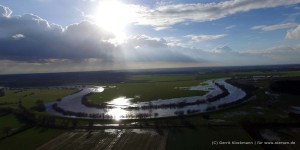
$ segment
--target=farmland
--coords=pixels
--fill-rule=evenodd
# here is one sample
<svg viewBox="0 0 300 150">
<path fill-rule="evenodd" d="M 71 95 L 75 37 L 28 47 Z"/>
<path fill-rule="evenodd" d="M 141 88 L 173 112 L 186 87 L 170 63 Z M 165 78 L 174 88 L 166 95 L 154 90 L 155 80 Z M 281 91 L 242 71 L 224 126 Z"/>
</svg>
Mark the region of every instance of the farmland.
<svg viewBox="0 0 300 150">
<path fill-rule="evenodd" d="M 168 144 L 167 149 L 170 150 L 176 150 L 187 149 L 192 150 L 201 149 L 205 150 L 214 149 L 237 149 L 235 150 L 243 149 L 248 150 L 257 149 L 257 150 L 261 149 L 260 146 L 252 144 L 246 146 L 242 144 L 241 145 L 237 144 L 232 144 L 231 142 L 234 141 L 253 142 L 254 140 L 241 128 L 237 126 L 231 126 L 217 127 L 211 126 L 213 127 L 200 127 L 192 129 L 172 129 L 169 133 Z M 216 141 L 218 145 L 211 146 L 213 141 Z M 220 144 L 222 141 L 227 144 Z M 229 141 L 230 143 L 226 143 Z"/>
<path fill-rule="evenodd" d="M 4 104 L 6 103 L 11 107 L 17 107 L 17 105 L 20 101 L 23 105 L 23 106 L 29 109 L 35 106 L 37 101 L 39 101 L 48 102 L 53 101 L 73 93 L 77 91 L 78 90 L 66 89 L 51 89 L 43 88 L 39 89 L 37 88 L 33 88 L 31 89 L 18 89 L 6 90 L 5 92 L 5 96 L 0 97 L 0 103 Z"/>
<path fill-rule="evenodd" d="M 196 85 L 200 84 L 202 80 L 192 80 L 188 81 L 176 81 L 154 82 L 147 82 L 147 81 L 143 83 L 126 83 L 109 85 L 114 87 L 105 89 L 105 91 L 101 93 L 95 93 L 88 97 L 88 99 L 92 102 L 97 103 L 101 103 L 109 101 L 116 98 L 121 97 L 133 98 L 133 102 L 143 101 L 147 101 L 159 99 L 163 99 L 174 98 L 192 96 L 198 96 L 203 95 L 206 93 L 203 91 L 197 91 L 183 90 L 178 88 L 181 87 L 187 87 Z"/>
<path fill-rule="evenodd" d="M 23 123 L 19 120 L 12 114 L 6 114 L 8 115 L 1 116 L 0 119 L 1 124 L 0 125 L 0 138 L 10 134 L 15 131 L 24 126 L 25 124 Z"/>
<path fill-rule="evenodd" d="M 31 128 L 17 134 L 11 136 L 0 141 L 0 149 L 3 150 L 21 149 L 26 150 L 31 150 L 36 148 L 44 143 L 61 134 L 63 132 L 60 130 L 53 129 L 39 128 Z"/>
<path fill-rule="evenodd" d="M 79 91 L 74 89 L 58 89 L 49 87 L 45 88 L 32 87 L 5 89 L 5 95 L 0 97 L 0 123 L 1 132 L 0 135 L 0 149 L 18 149 L 22 143 L 22 149 L 115 149 L 210 149 L 233 149 L 262 149 L 271 147 L 263 145 L 259 146 L 255 145 L 212 145 L 212 141 L 249 141 L 265 140 L 260 133 L 270 130 L 276 134 L 285 141 L 296 141 L 296 145 L 278 145 L 272 148 L 292 149 L 298 146 L 299 136 L 298 138 L 299 129 L 293 126 L 299 124 L 299 118 L 288 115 L 292 106 L 299 107 L 299 95 L 284 93 L 270 95 L 270 87 L 273 82 L 280 80 L 290 79 L 295 80 L 299 80 L 299 71 L 253 71 L 213 72 L 209 73 L 204 71 L 192 73 L 146 74 L 132 74 L 126 75 L 126 78 L 120 82 L 116 83 L 94 84 L 100 86 L 105 86 L 105 91 L 101 93 L 95 93 L 87 97 L 92 103 L 103 103 L 118 97 L 123 96 L 129 98 L 133 98 L 132 102 L 148 101 L 159 99 L 165 99 L 177 97 L 183 97 L 204 95 L 205 91 L 192 91 L 184 89 L 180 89 L 177 87 L 188 87 L 198 85 L 209 79 L 228 77 L 236 77 L 231 83 L 242 88 L 253 95 L 249 101 L 220 110 L 204 113 L 187 115 L 175 117 L 149 119 L 131 120 L 106 120 L 96 119 L 66 118 L 50 114 L 44 111 L 36 111 L 37 101 L 50 102 Z"/>
<path fill-rule="evenodd" d="M 122 149 L 139 150 L 143 149 L 148 150 L 154 149 L 161 150 L 165 149 L 167 135 L 163 134 L 161 135 L 154 131 L 156 130 L 143 130 L 137 129 L 129 130 L 109 129 L 105 130 L 89 131 L 90 132 L 83 131 L 78 131 L 66 132 L 43 145 L 38 148 L 39 149 L 47 150 L 58 149 L 70 150 L 75 149 L 81 150 L 92 149 L 113 149 L 120 150 Z"/>
</svg>

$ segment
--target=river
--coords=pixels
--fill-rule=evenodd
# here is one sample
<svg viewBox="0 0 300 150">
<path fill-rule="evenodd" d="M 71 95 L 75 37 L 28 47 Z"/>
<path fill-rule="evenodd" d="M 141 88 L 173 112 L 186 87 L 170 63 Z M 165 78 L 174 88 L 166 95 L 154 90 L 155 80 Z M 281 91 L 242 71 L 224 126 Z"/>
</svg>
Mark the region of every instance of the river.
<svg viewBox="0 0 300 150">
<path fill-rule="evenodd" d="M 246 96 L 246 93 L 241 89 L 230 84 L 224 81 L 229 78 L 221 78 L 223 79 L 209 80 L 204 83 L 205 84 L 189 87 L 179 87 L 184 89 L 193 90 L 204 90 L 208 92 L 205 95 L 167 99 L 161 99 L 155 100 L 148 102 L 141 102 L 135 103 L 131 102 L 131 98 L 121 97 L 115 99 L 106 103 L 113 107 L 108 109 L 93 108 L 85 106 L 81 102 L 83 96 L 92 92 L 103 92 L 105 89 L 105 87 L 97 86 L 93 86 L 84 88 L 79 92 L 72 95 L 67 96 L 61 99 L 61 101 L 50 102 L 45 104 L 48 112 L 55 115 L 63 116 L 64 115 L 56 111 L 51 106 L 56 103 L 58 107 L 59 107 L 67 111 L 76 112 L 81 112 L 89 114 L 101 114 L 109 116 L 113 119 L 119 120 L 120 119 L 136 119 L 137 114 L 147 114 L 145 118 L 151 118 L 168 117 L 180 115 L 185 115 L 190 113 L 188 112 L 195 112 L 199 113 L 207 111 L 208 107 L 215 107 L 217 110 L 220 105 L 234 102 L 243 98 Z M 215 83 L 222 85 L 227 89 L 229 93 L 228 95 L 217 100 L 212 102 L 207 101 L 204 103 L 192 105 L 188 105 L 183 107 L 162 108 L 148 109 L 125 109 L 131 107 L 139 107 L 153 105 L 160 105 L 177 104 L 182 102 L 187 103 L 192 103 L 198 101 L 204 101 L 211 97 L 217 96 L 223 92 Z M 74 116 L 65 116 L 68 117 L 76 117 Z"/>
</svg>

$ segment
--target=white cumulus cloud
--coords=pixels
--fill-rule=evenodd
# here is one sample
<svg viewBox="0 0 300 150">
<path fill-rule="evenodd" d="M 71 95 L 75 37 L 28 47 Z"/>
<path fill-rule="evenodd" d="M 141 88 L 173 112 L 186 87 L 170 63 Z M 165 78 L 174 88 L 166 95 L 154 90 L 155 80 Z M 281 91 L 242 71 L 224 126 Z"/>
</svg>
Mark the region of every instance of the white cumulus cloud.
<svg viewBox="0 0 300 150">
<path fill-rule="evenodd" d="M 11 37 L 16 40 L 17 40 L 25 38 L 26 37 L 22 34 L 16 34 Z"/>
<path fill-rule="evenodd" d="M 294 29 L 292 29 L 287 32 L 286 37 L 288 39 L 299 39 L 300 37 L 300 25 L 299 25 Z"/>
</svg>

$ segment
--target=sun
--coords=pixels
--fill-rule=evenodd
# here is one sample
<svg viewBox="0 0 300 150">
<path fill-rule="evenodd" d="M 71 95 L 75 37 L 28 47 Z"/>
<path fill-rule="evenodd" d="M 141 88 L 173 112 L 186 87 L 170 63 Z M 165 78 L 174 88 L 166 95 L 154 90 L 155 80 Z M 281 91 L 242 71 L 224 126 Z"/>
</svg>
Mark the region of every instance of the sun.
<svg viewBox="0 0 300 150">
<path fill-rule="evenodd" d="M 116 38 L 116 42 L 122 42 L 126 36 L 126 28 L 129 24 L 133 22 L 135 18 L 135 13 L 131 7 L 132 6 L 124 4 L 119 1 L 115 0 L 104 0 L 99 2 L 95 12 L 93 14 L 93 19 L 96 24 L 102 28 L 114 34 L 115 34 Z"/>
</svg>

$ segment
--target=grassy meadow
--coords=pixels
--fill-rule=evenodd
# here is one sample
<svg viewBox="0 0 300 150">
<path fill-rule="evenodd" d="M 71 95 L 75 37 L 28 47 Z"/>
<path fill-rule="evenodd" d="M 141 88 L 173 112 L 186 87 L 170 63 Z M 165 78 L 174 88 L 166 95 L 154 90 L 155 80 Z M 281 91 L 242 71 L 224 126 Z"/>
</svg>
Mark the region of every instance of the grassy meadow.
<svg viewBox="0 0 300 150">
<path fill-rule="evenodd" d="M 6 90 L 5 92 L 5 96 L 0 97 L 0 103 L 4 103 L 13 104 L 15 105 L 8 105 L 8 106 L 12 107 L 16 107 L 20 100 L 21 101 L 23 106 L 29 109 L 36 105 L 36 101 L 40 100 L 44 102 L 48 102 L 57 100 L 58 99 L 73 93 L 77 91 L 76 90 L 66 89 L 54 89 L 48 88 L 50 89 L 30 89 L 10 90 Z"/>
<path fill-rule="evenodd" d="M 51 129 L 41 128 L 31 128 L 24 131 L 6 138 L 0 141 L 0 149 L 3 150 L 16 150 L 20 149 L 25 150 L 31 150 L 35 149 L 48 141 L 64 132 L 64 130 Z"/>
<path fill-rule="evenodd" d="M 211 126 L 213 127 L 199 127 L 191 129 L 186 128 L 184 129 L 176 128 L 169 131 L 167 147 L 166 149 L 169 150 L 183 150 L 181 149 L 196 150 L 200 149 L 203 150 L 224 150 L 222 149 L 239 150 L 241 149 L 246 150 L 258 150 L 262 149 L 261 147 L 253 144 L 254 145 L 250 145 L 244 146 L 246 145 L 224 144 L 212 145 L 213 140 L 214 141 L 221 142 L 236 141 L 251 142 L 255 141 L 249 136 L 245 130 L 237 126 L 223 127 L 215 127 Z"/>
<path fill-rule="evenodd" d="M 111 100 L 115 98 L 122 97 L 133 98 L 133 101 L 147 101 L 159 99 L 163 99 L 183 97 L 204 95 L 207 92 L 203 91 L 194 91 L 179 89 L 179 87 L 186 87 L 198 85 L 205 80 L 199 80 L 195 79 L 195 75 L 186 75 L 177 74 L 173 75 L 133 75 L 128 77 L 128 81 L 124 83 L 114 84 L 108 85 L 106 89 L 101 93 L 94 93 L 87 98 L 93 103 L 103 103 Z"/>
</svg>

